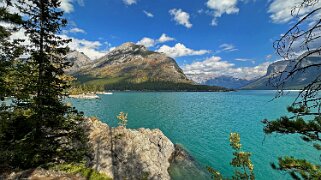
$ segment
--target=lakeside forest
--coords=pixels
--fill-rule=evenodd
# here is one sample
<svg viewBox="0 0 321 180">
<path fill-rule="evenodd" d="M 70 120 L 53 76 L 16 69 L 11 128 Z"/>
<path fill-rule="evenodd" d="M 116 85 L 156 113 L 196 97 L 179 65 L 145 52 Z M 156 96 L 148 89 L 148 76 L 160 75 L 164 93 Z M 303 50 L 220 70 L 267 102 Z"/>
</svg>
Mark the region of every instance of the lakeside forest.
<svg viewBox="0 0 321 180">
<path fill-rule="evenodd" d="M 173 58 L 169 57 L 162 53 L 150 51 L 146 47 L 132 43 L 125 43 L 96 61 L 78 65 L 77 58 L 71 61 L 68 55 L 71 51 L 67 44 L 72 40 L 65 38 L 59 34 L 68 23 L 64 16 L 64 11 L 60 9 L 61 4 L 60 0 L 2 0 L 0 10 L 0 97 L 1 101 L 0 114 L 0 179 L 46 178 L 99 179 L 171 179 L 168 170 L 170 163 L 189 157 L 186 151 L 174 144 L 159 130 L 140 129 L 136 130 L 127 129 L 128 113 L 120 112 L 118 116 L 119 126 L 113 128 L 93 117 L 87 117 L 66 101 L 69 95 L 113 90 L 152 91 L 226 92 L 235 91 L 233 88 L 198 84 L 188 78 Z M 263 130 L 266 135 L 277 134 L 289 135 L 296 134 L 308 145 L 312 143 L 316 150 L 321 151 L 319 132 L 321 134 L 321 99 L 319 94 L 321 87 L 321 62 L 309 63 L 312 58 L 321 56 L 321 46 L 313 46 L 320 38 L 321 18 L 317 15 L 321 10 L 318 0 L 302 0 L 292 8 L 292 15 L 296 17 L 303 8 L 309 7 L 310 11 L 291 26 L 273 45 L 278 55 L 290 63 L 283 69 L 269 74 L 246 86 L 261 89 L 265 83 L 269 89 L 276 89 L 276 99 L 286 94 L 284 90 L 293 87 L 300 90 L 297 96 L 289 106 L 285 107 L 291 116 L 283 116 L 274 120 L 266 119 L 261 122 L 264 126 Z M 235 170 L 232 177 L 227 177 L 212 167 L 202 167 L 209 177 L 215 179 L 255 179 L 255 165 L 251 160 L 251 154 L 242 146 L 248 142 L 242 140 L 242 134 L 231 132 L 229 139 L 232 158 L 230 164 Z M 312 163 L 307 160 L 289 156 L 277 158 L 277 163 L 271 163 L 271 169 L 289 174 L 292 179 L 321 179 L 321 164 Z M 12 39 L 10 35 L 22 29 L 31 43 L 25 46 L 23 39 Z M 299 85 L 295 83 L 307 73 L 312 74 Z M 137 147 L 139 153 L 135 154 L 132 147 Z M 311 154 L 317 158 L 319 154 Z M 100 159 L 101 155 L 106 159 Z"/>
</svg>

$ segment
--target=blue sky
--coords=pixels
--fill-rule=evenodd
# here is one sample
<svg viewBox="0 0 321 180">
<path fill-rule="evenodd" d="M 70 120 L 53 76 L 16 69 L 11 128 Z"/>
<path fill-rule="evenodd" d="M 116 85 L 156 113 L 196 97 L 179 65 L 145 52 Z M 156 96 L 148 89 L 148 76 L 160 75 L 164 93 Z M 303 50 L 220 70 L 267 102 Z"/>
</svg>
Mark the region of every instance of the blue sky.
<svg viewBox="0 0 321 180">
<path fill-rule="evenodd" d="M 66 11 L 65 17 L 69 20 L 69 24 L 63 33 L 67 37 L 74 38 L 72 48 L 82 51 L 93 59 L 101 56 L 113 48 L 127 42 L 132 42 L 145 45 L 151 50 L 163 52 L 174 58 L 187 74 L 199 81 L 211 77 L 226 75 L 250 79 L 264 74 L 268 64 L 280 58 L 275 55 L 272 45 L 275 40 L 290 27 L 293 17 L 289 14 L 293 5 L 301 0 L 180 0 L 62 0 L 62 9 Z"/>
</svg>

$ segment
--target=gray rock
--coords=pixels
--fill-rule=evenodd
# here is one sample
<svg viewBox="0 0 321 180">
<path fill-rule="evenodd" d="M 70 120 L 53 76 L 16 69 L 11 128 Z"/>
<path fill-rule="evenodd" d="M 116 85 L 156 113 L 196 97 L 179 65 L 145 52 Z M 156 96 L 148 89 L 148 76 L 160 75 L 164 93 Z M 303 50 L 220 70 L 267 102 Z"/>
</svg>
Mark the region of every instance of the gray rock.
<svg viewBox="0 0 321 180">
<path fill-rule="evenodd" d="M 170 160 L 174 151 L 175 151 L 174 145 L 159 129 L 153 130 L 141 128 L 137 130 L 127 129 L 123 127 L 112 128 L 96 119 L 90 118 L 84 123 L 88 133 L 91 158 L 88 164 L 90 167 L 115 179 L 160 179 L 165 180 L 170 178 L 168 171 L 170 164 Z"/>
</svg>

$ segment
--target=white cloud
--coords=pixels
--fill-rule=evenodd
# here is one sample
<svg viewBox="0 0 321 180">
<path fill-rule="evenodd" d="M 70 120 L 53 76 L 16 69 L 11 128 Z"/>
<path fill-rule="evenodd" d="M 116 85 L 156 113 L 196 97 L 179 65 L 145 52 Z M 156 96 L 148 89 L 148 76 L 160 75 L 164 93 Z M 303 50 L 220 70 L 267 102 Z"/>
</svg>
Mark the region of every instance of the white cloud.
<svg viewBox="0 0 321 180">
<path fill-rule="evenodd" d="M 225 43 L 220 45 L 220 50 L 217 51 L 222 52 L 228 51 L 227 52 L 237 51 L 238 50 L 233 44 L 229 44 Z"/>
<path fill-rule="evenodd" d="M 175 39 L 171 37 L 170 37 L 163 33 L 159 38 L 155 40 L 151 38 L 145 37 L 141 39 L 141 40 L 136 43 L 136 44 L 143 45 L 148 48 L 151 47 L 155 46 L 157 44 L 164 43 L 170 41 L 174 41 Z"/>
<path fill-rule="evenodd" d="M 148 17 L 153 18 L 154 16 L 152 13 L 144 10 L 143 13 Z"/>
<path fill-rule="evenodd" d="M 103 45 L 101 42 L 97 41 L 91 41 L 83 39 L 79 39 L 65 35 L 61 35 L 59 36 L 65 39 L 72 39 L 72 42 L 68 43 L 68 47 L 69 46 L 71 50 L 76 50 L 82 52 L 92 59 L 95 59 L 103 56 L 110 50 L 110 44 L 103 43 L 109 48 L 108 50 L 107 48 L 104 50 L 100 50 Z M 22 29 L 19 30 L 19 31 L 12 33 L 11 37 L 9 37 L 13 40 L 14 39 L 19 39 L 24 40 L 23 45 L 31 45 L 31 43 L 28 37 L 26 36 L 25 35 L 25 31 Z"/>
<path fill-rule="evenodd" d="M 127 5 L 132 5 L 137 3 L 137 0 L 123 0 L 123 2 Z"/>
<path fill-rule="evenodd" d="M 294 16 L 292 16 L 291 12 L 295 6 L 297 6 L 303 2 L 302 0 L 273 0 L 269 6 L 268 13 L 272 14 L 270 16 L 270 17 L 274 23 L 286 23 L 288 22 L 294 18 Z M 305 15 L 317 7 L 321 7 L 321 1 L 320 1 L 314 6 L 310 6 L 301 8 L 300 11 L 297 11 L 298 9 L 295 11 L 294 15 L 298 15 L 300 17 L 301 15 L 301 17 Z M 318 13 L 314 16 L 319 17 L 320 17 L 321 13 Z"/>
<path fill-rule="evenodd" d="M 255 60 L 247 58 L 236 58 L 235 61 L 246 62 L 252 62 L 250 63 L 254 64 L 257 62 Z"/>
<path fill-rule="evenodd" d="M 76 1 L 77 2 L 79 6 L 85 6 L 84 0 L 61 0 L 60 8 L 66 13 L 70 13 L 74 11 L 74 7 L 73 3 Z"/>
<path fill-rule="evenodd" d="M 174 41 L 175 39 L 171 37 L 170 37 L 163 33 L 159 39 L 158 38 L 158 42 L 162 43 L 170 41 Z"/>
<path fill-rule="evenodd" d="M 217 18 L 221 17 L 224 14 L 235 14 L 239 12 L 239 8 L 237 6 L 238 1 L 236 0 L 208 0 L 206 4 L 209 9 L 213 10 L 213 18 L 211 24 L 212 26 L 216 26 L 217 24 Z"/>
<path fill-rule="evenodd" d="M 69 48 L 72 50 L 76 50 L 85 54 L 91 59 L 96 59 L 101 57 L 105 55 L 109 50 L 109 49 L 102 50 L 98 50 L 104 45 L 99 41 L 91 41 L 83 39 L 79 39 L 65 35 L 61 35 L 62 38 L 68 39 L 72 39 L 72 42 L 68 43 Z M 104 44 L 106 45 L 106 41 Z"/>
<path fill-rule="evenodd" d="M 72 0 L 61 0 L 60 8 L 65 12 L 68 13 L 70 13 L 74 11 L 74 7 L 72 3 L 74 1 Z"/>
<path fill-rule="evenodd" d="M 73 28 L 68 31 L 68 32 L 73 33 L 81 33 L 85 34 L 86 32 L 86 31 L 82 29 L 75 27 L 77 28 Z"/>
<path fill-rule="evenodd" d="M 186 27 L 187 28 L 191 28 L 192 26 L 192 24 L 190 22 L 190 15 L 186 12 L 185 12 L 181 9 L 172 9 L 168 12 L 173 16 L 173 18 L 177 23 Z"/>
<path fill-rule="evenodd" d="M 173 58 L 186 56 L 203 55 L 208 53 L 211 51 L 205 50 L 195 50 L 188 48 L 184 45 L 180 43 L 178 43 L 173 47 L 172 47 L 165 45 L 161 46 L 157 51 L 158 52 L 162 52 Z"/>
<path fill-rule="evenodd" d="M 231 63 L 227 61 L 223 61 L 221 57 L 215 56 L 211 56 L 213 57 L 208 58 L 203 61 L 198 62 L 194 62 L 186 65 L 182 68 L 185 74 L 190 78 L 195 81 L 200 83 L 212 78 L 222 76 L 230 76 L 238 78 L 246 79 L 250 80 L 265 75 L 268 67 L 271 63 L 270 62 L 266 62 L 257 66 L 253 67 L 235 67 L 235 64 Z"/>
<path fill-rule="evenodd" d="M 144 38 L 137 42 L 136 44 L 143 45 L 148 48 L 151 47 L 153 47 L 155 44 L 155 40 L 150 38 L 144 37 Z"/>
</svg>

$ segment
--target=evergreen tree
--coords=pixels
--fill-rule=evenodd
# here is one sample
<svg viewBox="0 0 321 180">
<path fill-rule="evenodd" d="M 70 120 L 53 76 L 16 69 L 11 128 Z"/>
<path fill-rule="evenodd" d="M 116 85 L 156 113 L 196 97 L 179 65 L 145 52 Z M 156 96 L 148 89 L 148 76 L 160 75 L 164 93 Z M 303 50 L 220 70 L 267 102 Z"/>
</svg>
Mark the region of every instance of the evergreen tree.
<svg viewBox="0 0 321 180">
<path fill-rule="evenodd" d="M 73 162 L 82 160 L 85 152 L 85 136 L 83 130 L 79 125 L 82 118 L 76 110 L 64 104 L 63 99 L 66 95 L 66 90 L 70 84 L 64 73 L 64 69 L 70 65 L 63 56 L 69 51 L 65 44 L 71 40 L 61 38 L 58 34 L 67 22 L 63 17 L 63 11 L 59 10 L 60 4 L 60 0 L 17 0 L 15 6 L 24 15 L 23 28 L 32 45 L 26 47 L 28 55 L 30 55 L 27 59 L 19 60 L 18 67 L 19 71 L 13 72 L 18 75 L 24 74 L 25 76 L 17 79 L 15 106 L 13 112 L 1 117 L 5 121 L 0 127 L 0 149 L 5 156 L 3 160 L 10 165 L 23 168 L 32 167 L 51 162 L 71 161 Z"/>
<path fill-rule="evenodd" d="M 22 52 L 22 48 L 16 45 L 18 40 L 13 41 L 15 42 L 10 42 L 9 38 L 12 33 L 12 32 L 17 31 L 17 30 L 22 23 L 22 19 L 21 16 L 16 13 L 11 13 L 8 11 L 8 7 L 12 7 L 11 1 L 7 0 L 5 1 L 0 1 L 3 4 L 0 8 L 0 21 L 4 23 L 8 26 L 1 25 L 0 23 L 0 99 L 4 101 L 4 97 L 9 96 L 12 94 L 12 89 L 10 88 L 10 84 L 8 81 L 8 77 L 9 79 L 8 73 L 12 67 L 12 61 L 19 56 Z"/>
<path fill-rule="evenodd" d="M 283 35 L 280 40 L 276 41 L 274 45 L 279 55 L 285 59 L 291 59 L 293 64 L 291 68 L 280 72 L 270 79 L 271 84 L 279 89 L 277 97 L 283 96 L 284 92 L 283 90 L 289 80 L 298 73 L 303 73 L 321 65 L 317 63 L 305 63 L 306 58 L 317 55 L 320 56 L 321 52 L 321 47 L 314 43 L 321 40 L 320 32 L 321 22 L 320 14 L 321 8 L 318 0 L 302 0 L 302 2 L 297 4 L 293 4 L 292 15 L 298 18 L 298 22 Z M 285 116 L 273 121 L 265 120 L 262 122 L 265 124 L 264 131 L 267 134 L 275 133 L 284 134 L 297 134 L 301 135 L 302 139 L 307 142 L 312 142 L 317 150 L 321 150 L 321 140 L 320 136 L 321 130 L 321 99 L 319 92 L 321 89 L 321 72 L 314 77 L 311 77 L 311 83 L 305 86 L 292 104 L 288 107 L 288 111 L 294 115 L 290 118 Z M 293 157 L 280 157 L 278 161 L 278 165 L 272 163 L 272 168 L 282 171 L 288 172 L 295 179 L 321 179 L 321 171 L 320 164 L 314 164 L 302 159 L 297 159 Z M 300 13 L 304 9 L 313 9 L 303 17 Z"/>
</svg>

